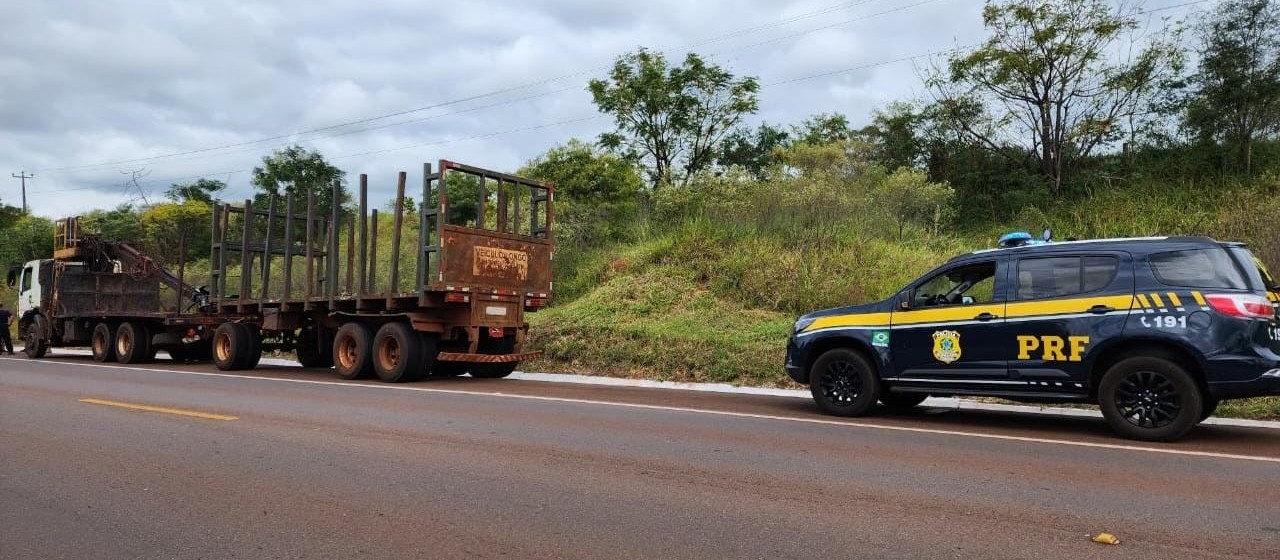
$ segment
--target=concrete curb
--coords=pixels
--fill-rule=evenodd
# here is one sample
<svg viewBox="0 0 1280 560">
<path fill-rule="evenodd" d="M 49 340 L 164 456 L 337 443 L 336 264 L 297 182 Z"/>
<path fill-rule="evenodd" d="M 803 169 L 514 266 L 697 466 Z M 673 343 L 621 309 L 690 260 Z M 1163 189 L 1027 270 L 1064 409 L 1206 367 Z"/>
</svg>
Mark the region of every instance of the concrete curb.
<svg viewBox="0 0 1280 560">
<path fill-rule="evenodd" d="M 517 371 L 506 379 L 518 380 L 623 387 L 649 388 L 669 390 L 773 396 L 811 399 L 809 391 L 801 390 L 737 386 L 725 383 L 699 383 L 620 378 L 577 374 L 542 373 Z M 958 410 L 999 411 L 1062 416 L 1102 418 L 1102 414 L 1097 410 L 1029 405 L 1019 405 L 988 403 L 959 398 L 941 398 L 929 397 L 920 406 Z M 1212 417 L 1202 423 L 1208 425 L 1275 429 L 1280 430 L 1280 421 L 1267 421 Z M 273 358 L 263 358 L 259 364 L 288 367 L 297 367 L 297 363 L 292 360 Z M 83 356 L 91 355 L 91 351 L 80 349 L 56 349 L 56 353 Z M 57 356 L 52 351 L 50 357 Z"/>
</svg>

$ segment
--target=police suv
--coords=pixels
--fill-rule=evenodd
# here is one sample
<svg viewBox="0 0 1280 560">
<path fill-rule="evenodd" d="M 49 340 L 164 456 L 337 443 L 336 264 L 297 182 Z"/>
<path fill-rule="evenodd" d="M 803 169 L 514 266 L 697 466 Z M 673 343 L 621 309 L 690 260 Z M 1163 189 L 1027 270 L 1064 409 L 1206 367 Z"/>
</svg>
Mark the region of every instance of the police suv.
<svg viewBox="0 0 1280 560">
<path fill-rule="evenodd" d="M 795 381 L 809 385 L 820 410 L 840 417 L 865 415 L 877 401 L 889 408 L 911 408 L 930 396 L 985 396 L 1040 403 L 1098 403 L 1111 428 L 1128 438 L 1163 441 L 1176 440 L 1213 413 L 1220 400 L 1280 394 L 1280 286 L 1245 246 L 1197 236 L 1049 242 L 1047 231 L 1044 241 L 1015 238 L 1004 247 L 957 256 L 882 302 L 817 311 L 798 318 L 788 345 L 786 371 Z"/>
</svg>

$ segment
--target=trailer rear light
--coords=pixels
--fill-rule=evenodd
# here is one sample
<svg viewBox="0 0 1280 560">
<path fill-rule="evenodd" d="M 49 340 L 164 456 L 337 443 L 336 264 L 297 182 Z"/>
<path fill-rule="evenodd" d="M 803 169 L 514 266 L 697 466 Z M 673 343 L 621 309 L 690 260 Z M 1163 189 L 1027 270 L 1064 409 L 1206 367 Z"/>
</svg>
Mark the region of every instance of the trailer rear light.
<svg viewBox="0 0 1280 560">
<path fill-rule="evenodd" d="M 488 334 L 489 338 L 494 339 L 500 339 L 505 337 L 504 329 L 500 327 L 490 327 L 488 330 Z"/>
<path fill-rule="evenodd" d="M 1265 297 L 1252 294 L 1209 294 L 1204 297 L 1212 307 L 1219 312 L 1232 317 L 1267 319 L 1272 319 L 1276 314 L 1274 307 Z"/>
<path fill-rule="evenodd" d="M 546 306 L 546 298 L 527 298 L 524 306 L 528 309 L 534 309 L 541 308 Z"/>
<path fill-rule="evenodd" d="M 470 301 L 470 295 L 461 293 L 451 292 L 446 294 L 444 298 L 445 302 L 454 303 L 466 303 Z"/>
</svg>

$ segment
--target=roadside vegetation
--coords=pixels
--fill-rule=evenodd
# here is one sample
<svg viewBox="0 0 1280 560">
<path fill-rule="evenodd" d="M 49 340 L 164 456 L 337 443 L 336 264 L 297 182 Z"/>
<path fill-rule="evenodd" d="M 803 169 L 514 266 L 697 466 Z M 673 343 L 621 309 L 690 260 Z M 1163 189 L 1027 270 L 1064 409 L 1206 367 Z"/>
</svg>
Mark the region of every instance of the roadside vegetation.
<svg viewBox="0 0 1280 560">
<path fill-rule="evenodd" d="M 879 300 L 955 254 L 991 246 L 1006 231 L 1052 229 L 1056 239 L 1185 234 L 1244 241 L 1273 268 L 1280 268 L 1280 39 L 1280 1 L 1225 0 L 1185 22 L 1149 21 L 1140 7 L 1119 9 L 1103 1 L 992 0 L 983 11 L 987 41 L 932 60 L 921 85 L 925 96 L 890 103 L 869 115 L 817 114 L 796 123 L 749 123 L 768 88 L 691 53 L 677 62 L 645 49 L 621 56 L 607 74 L 586 84 L 597 107 L 617 125 L 599 139 L 566 139 L 516 172 L 556 184 L 555 296 L 552 307 L 530 315 L 532 343 L 546 354 L 530 369 L 689 381 L 789 386 L 781 365 L 793 317 L 815 309 Z M 208 203 L 226 188 L 217 181 L 203 180 L 170 188 L 167 202 L 91 213 L 87 223 L 111 237 L 137 240 L 169 262 L 175 259 L 173 239 L 181 227 L 195 227 L 186 239 L 198 239 L 207 226 Z M 302 196 L 315 191 L 320 207 L 351 206 L 347 189 L 334 201 L 329 186 L 351 180 L 314 152 L 296 146 L 267 156 L 252 177 L 258 195 Z M 11 265 L 51 250 L 52 222 L 0 206 L 1 264 Z M 1223 403 L 1219 415 L 1280 419 L 1280 397 Z M 208 244 L 188 243 L 189 274 L 208 274 Z M 389 213 L 380 235 L 379 255 L 389 255 Z M 14 294 L 0 287 L 0 298 L 12 304 Z M 417 216 L 408 212 L 409 231 L 416 231 Z"/>
</svg>

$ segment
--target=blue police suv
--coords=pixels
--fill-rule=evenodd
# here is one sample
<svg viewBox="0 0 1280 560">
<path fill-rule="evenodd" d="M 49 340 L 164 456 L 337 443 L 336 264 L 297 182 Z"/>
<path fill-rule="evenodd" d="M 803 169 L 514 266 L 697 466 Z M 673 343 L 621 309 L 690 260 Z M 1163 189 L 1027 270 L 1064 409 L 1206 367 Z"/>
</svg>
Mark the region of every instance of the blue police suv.
<svg viewBox="0 0 1280 560">
<path fill-rule="evenodd" d="M 889 408 L 912 408 L 929 396 L 987 396 L 1034 403 L 1096 403 L 1114 431 L 1128 438 L 1159 441 L 1176 440 L 1212 414 L 1221 400 L 1280 394 L 1280 286 L 1245 245 L 1199 237 L 1160 237 L 1029 243 L 959 255 L 880 302 L 817 311 L 798 318 L 787 348 L 786 371 L 795 381 L 809 385 L 816 404 L 823 412 L 844 417 L 868 414 L 877 401 Z"/>
</svg>

